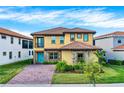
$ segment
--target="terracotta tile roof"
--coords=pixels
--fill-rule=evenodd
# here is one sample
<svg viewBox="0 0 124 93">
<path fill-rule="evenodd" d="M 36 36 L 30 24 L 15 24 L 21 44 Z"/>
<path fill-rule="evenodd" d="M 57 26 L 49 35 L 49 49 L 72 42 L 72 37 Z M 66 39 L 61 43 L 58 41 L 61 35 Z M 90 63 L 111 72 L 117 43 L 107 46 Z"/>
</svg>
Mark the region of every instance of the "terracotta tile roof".
<svg viewBox="0 0 124 93">
<path fill-rule="evenodd" d="M 78 32 L 83 33 L 81 32 L 86 33 L 96 33 L 96 32 L 91 30 L 79 28 L 75 28 L 71 29 L 62 27 L 56 27 L 58 28 L 54 28 L 46 30 L 33 33 L 30 35 L 61 35 L 65 33 L 75 32 L 80 33 Z"/>
<path fill-rule="evenodd" d="M 115 36 L 124 36 L 124 32 L 118 31 L 114 32 L 108 34 L 102 35 L 95 37 L 95 39 L 99 39 L 108 37 Z"/>
<path fill-rule="evenodd" d="M 72 43 L 65 45 L 60 48 L 56 48 L 59 50 L 93 50 L 102 49 L 95 46 L 90 45 L 86 43 L 75 41 L 72 42 Z M 54 49 L 57 50 L 55 48 L 51 48 L 49 49 Z M 47 47 L 46 51 L 48 49 L 49 50 Z"/>
<path fill-rule="evenodd" d="M 113 50 L 124 50 L 124 44 L 113 48 Z"/>
<path fill-rule="evenodd" d="M 18 33 L 16 32 L 11 31 L 7 29 L 3 28 L 0 27 L 0 34 L 4 34 L 5 35 L 17 37 L 27 39 L 31 40 L 33 39 L 29 37 Z"/>
<path fill-rule="evenodd" d="M 62 47 L 60 48 L 63 49 L 100 49 L 95 46 L 90 45 L 86 43 L 75 41 Z"/>
</svg>

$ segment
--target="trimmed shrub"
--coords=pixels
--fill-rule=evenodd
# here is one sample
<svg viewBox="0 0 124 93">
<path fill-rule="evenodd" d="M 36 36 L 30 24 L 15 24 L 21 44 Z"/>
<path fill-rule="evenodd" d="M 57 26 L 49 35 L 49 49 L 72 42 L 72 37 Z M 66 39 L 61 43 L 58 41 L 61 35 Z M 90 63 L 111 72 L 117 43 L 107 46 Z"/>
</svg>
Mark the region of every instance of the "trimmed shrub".
<svg viewBox="0 0 124 93">
<path fill-rule="evenodd" d="M 65 67 L 65 71 L 73 71 L 74 69 L 72 65 L 66 65 Z"/>
<path fill-rule="evenodd" d="M 82 64 L 86 62 L 82 59 L 82 60 L 79 61 L 79 63 L 83 63 Z"/>
<path fill-rule="evenodd" d="M 73 66 L 74 70 L 80 70 L 80 68 L 79 64 L 76 64 Z"/>
<path fill-rule="evenodd" d="M 124 65 L 124 61 L 118 60 L 109 60 L 108 63 L 112 65 Z"/>
<path fill-rule="evenodd" d="M 68 71 L 74 72 L 83 73 L 84 65 L 84 63 L 80 63 L 73 65 L 67 65 L 66 62 L 62 61 L 60 63 L 59 61 L 56 65 L 56 72 L 70 72 Z"/>
<path fill-rule="evenodd" d="M 75 64 L 73 67 L 76 72 L 77 70 L 81 73 L 83 73 L 84 65 L 83 63 L 78 63 L 80 64 Z"/>
<path fill-rule="evenodd" d="M 43 64 L 57 64 L 59 62 L 56 61 L 54 62 L 43 62 Z"/>
<path fill-rule="evenodd" d="M 67 66 L 66 62 L 60 61 L 62 62 L 58 62 L 56 65 L 56 71 L 59 72 L 65 72 L 67 67 Z"/>
</svg>

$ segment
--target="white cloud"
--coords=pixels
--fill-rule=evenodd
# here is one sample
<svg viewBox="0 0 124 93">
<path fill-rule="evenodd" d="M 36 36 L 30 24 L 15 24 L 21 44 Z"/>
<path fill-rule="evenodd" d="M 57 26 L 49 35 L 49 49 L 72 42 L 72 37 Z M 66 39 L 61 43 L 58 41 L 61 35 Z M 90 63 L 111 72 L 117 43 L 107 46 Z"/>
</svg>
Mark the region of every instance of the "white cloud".
<svg viewBox="0 0 124 93">
<path fill-rule="evenodd" d="M 30 35 L 32 33 L 29 31 L 21 31 L 16 29 L 10 28 L 10 30 L 21 34 L 29 37 L 33 37 Z"/>
<path fill-rule="evenodd" d="M 84 9 L 74 9 L 58 10 L 51 10 L 53 11 L 47 10 L 41 10 L 28 12 L 28 10 L 23 11 L 19 11 L 19 12 L 13 10 L 13 8 L 11 9 L 9 9 L 9 11 L 0 12 L 0 19 L 3 20 L 7 19 L 12 20 L 29 24 L 37 24 L 54 25 L 61 25 L 66 24 L 66 25 L 83 26 L 99 27 L 106 28 L 124 28 L 124 17 L 120 18 L 118 17 L 117 13 L 111 12 L 106 12 L 106 8 L 102 8 Z M 2 11 L 1 7 L 0 10 L 1 11 Z M 25 7 L 24 7 L 25 9 L 27 8 Z"/>
</svg>

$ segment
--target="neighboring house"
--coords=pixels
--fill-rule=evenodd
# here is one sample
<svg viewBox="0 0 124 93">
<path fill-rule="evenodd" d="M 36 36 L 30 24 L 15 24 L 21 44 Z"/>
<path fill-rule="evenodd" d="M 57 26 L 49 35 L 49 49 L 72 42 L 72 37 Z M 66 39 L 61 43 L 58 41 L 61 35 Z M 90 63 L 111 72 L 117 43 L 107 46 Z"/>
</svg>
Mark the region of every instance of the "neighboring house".
<svg viewBox="0 0 124 93">
<path fill-rule="evenodd" d="M 22 60 L 33 58 L 33 41 L 32 41 L 33 39 L 18 33 L 2 28 L 0 28 L 0 65 L 6 64 Z"/>
<path fill-rule="evenodd" d="M 108 61 L 109 60 L 124 60 L 124 32 L 118 32 L 120 31 L 116 32 L 115 32 L 99 36 L 95 37 L 95 45 L 102 48 L 102 49 L 106 51 L 106 55 L 105 55 Z"/>
<path fill-rule="evenodd" d="M 33 33 L 30 35 L 33 35 L 34 49 L 34 63 L 41 63 L 45 61 L 49 61 L 49 62 L 53 61 L 57 61 L 62 60 L 60 61 L 65 61 L 69 64 L 71 64 L 75 63 L 80 60 L 84 59 L 85 61 L 89 59 L 87 58 L 94 57 L 94 60 L 98 60 L 94 53 L 98 48 L 95 46 L 93 46 L 93 35 L 97 32 L 90 30 L 78 28 L 68 29 L 69 28 L 57 27 L 59 28 L 55 28 L 38 32 Z"/>
</svg>

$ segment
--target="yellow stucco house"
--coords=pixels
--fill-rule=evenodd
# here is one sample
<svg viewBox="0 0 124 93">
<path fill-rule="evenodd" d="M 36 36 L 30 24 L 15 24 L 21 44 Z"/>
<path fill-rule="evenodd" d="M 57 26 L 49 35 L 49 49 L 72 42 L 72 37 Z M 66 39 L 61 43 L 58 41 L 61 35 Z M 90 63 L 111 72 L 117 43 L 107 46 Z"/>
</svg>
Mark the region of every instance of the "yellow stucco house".
<svg viewBox="0 0 124 93">
<path fill-rule="evenodd" d="M 96 50 L 101 49 L 94 46 L 93 45 L 93 36 L 96 32 L 91 30 L 79 28 L 75 28 L 69 29 L 70 28 L 56 27 L 58 28 L 54 28 L 38 32 L 32 33 L 34 45 L 34 63 L 41 63 L 45 61 L 49 62 L 56 61 L 64 61 L 68 63 L 66 64 L 72 64 L 76 63 L 80 60 L 82 59 L 86 61 L 89 57 L 93 56 L 92 57 L 97 60 L 97 58 L 94 53 Z"/>
</svg>

